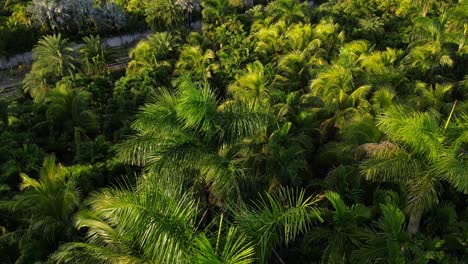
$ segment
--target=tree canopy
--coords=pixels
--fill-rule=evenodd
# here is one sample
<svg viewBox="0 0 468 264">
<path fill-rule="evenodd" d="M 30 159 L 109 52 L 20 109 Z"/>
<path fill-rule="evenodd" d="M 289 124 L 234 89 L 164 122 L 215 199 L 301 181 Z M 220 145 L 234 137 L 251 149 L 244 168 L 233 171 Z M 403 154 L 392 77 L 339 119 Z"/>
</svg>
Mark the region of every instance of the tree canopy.
<svg viewBox="0 0 468 264">
<path fill-rule="evenodd" d="M 468 79 L 467 18 L 468 2 L 464 0 L 417 1 L 401 0 L 339 0 L 304 2 L 293 0 L 253 1 L 220 0 L 184 1 L 160 0 L 78 1 L 0 1 L 0 36 L 22 26 L 31 30 L 40 21 L 39 41 L 31 41 L 34 60 L 18 91 L 6 91 L 0 105 L 0 263 L 237 263 L 468 263 Z M 128 47 L 109 49 L 102 41 L 106 33 L 134 32 L 151 29 L 149 36 Z"/>
</svg>

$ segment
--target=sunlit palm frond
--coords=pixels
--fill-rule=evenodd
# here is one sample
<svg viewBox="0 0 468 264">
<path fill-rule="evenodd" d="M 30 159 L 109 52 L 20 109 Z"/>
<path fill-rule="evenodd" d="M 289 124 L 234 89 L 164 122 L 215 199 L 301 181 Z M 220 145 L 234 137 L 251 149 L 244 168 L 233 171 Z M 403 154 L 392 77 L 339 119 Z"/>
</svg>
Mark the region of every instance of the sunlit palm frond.
<svg viewBox="0 0 468 264">
<path fill-rule="evenodd" d="M 358 151 L 362 151 L 368 158 L 361 162 L 360 166 L 362 174 L 369 180 L 380 182 L 386 181 L 387 182 L 403 182 L 414 176 L 415 172 L 420 170 L 423 166 L 419 160 L 412 158 L 410 154 L 405 151 L 398 146 L 389 142 L 383 142 L 379 143 L 370 143 L 362 145 Z"/>
<path fill-rule="evenodd" d="M 165 181 L 163 185 L 160 178 L 151 176 L 142 178 L 137 185 L 136 189 L 107 189 L 93 195 L 89 201 L 92 213 L 84 211 L 77 216 L 77 226 L 89 228 L 86 243 L 78 243 L 74 242 L 63 245 L 59 251 L 54 255 L 54 259 L 66 263 L 73 261 L 72 263 L 89 263 L 93 260 L 103 263 L 146 263 L 150 262 L 165 263 L 186 263 L 192 247 L 192 242 L 195 237 L 195 222 L 198 212 L 196 203 L 189 193 L 183 192 L 183 186 L 172 185 Z"/>
<path fill-rule="evenodd" d="M 179 86 L 179 94 L 178 103 L 176 108 L 177 116 L 182 122 L 185 128 L 190 128 L 203 133 L 212 133 L 217 130 L 218 115 L 216 110 L 218 102 L 214 94 L 208 86 L 203 86 L 198 89 L 192 82 L 185 82 Z"/>
<path fill-rule="evenodd" d="M 272 194 L 267 194 L 252 208 L 241 210 L 236 214 L 236 221 L 239 225 L 239 229 L 247 234 L 251 240 L 255 242 L 255 246 L 261 263 L 268 262 L 271 250 L 281 242 L 287 244 L 291 242 L 300 234 L 307 232 L 312 222 L 317 220 L 322 221 L 320 210 L 314 206 L 320 199 L 311 196 L 307 197 L 304 191 L 295 190 L 281 187 L 278 191 Z"/>
<path fill-rule="evenodd" d="M 33 49 L 34 59 L 33 67 L 39 69 L 45 69 L 47 73 L 53 76 L 53 78 L 59 78 L 64 76 L 73 74 L 76 70 L 78 61 L 77 60 L 78 56 L 76 56 L 75 52 L 69 44 L 67 39 L 62 38 L 62 37 L 59 33 L 58 35 L 46 36 L 39 40 L 37 46 Z"/>
<path fill-rule="evenodd" d="M 251 110 L 246 103 L 236 101 L 232 103 L 223 106 L 220 110 L 220 128 L 221 128 L 219 137 L 221 142 L 230 145 L 237 143 L 243 139 L 250 138 L 264 134 L 271 117 L 270 113 L 267 112 L 260 108 Z"/>
<path fill-rule="evenodd" d="M 200 235 L 196 240 L 196 243 L 193 263 L 202 264 L 246 264 L 253 263 L 255 253 L 254 248 L 245 234 L 240 233 L 236 228 L 230 227 L 227 231 L 227 233 L 222 244 L 222 248 L 213 248 L 212 244 L 204 234 Z"/>
<path fill-rule="evenodd" d="M 438 124 L 438 117 L 430 113 L 423 113 L 410 111 L 398 106 L 392 108 L 385 112 L 385 114 L 378 119 L 378 127 L 385 132 L 391 141 L 403 144 L 416 153 L 420 153 L 427 156 L 430 159 L 436 159 L 439 155 L 441 149 L 440 140 L 442 136 L 440 128 Z"/>
</svg>

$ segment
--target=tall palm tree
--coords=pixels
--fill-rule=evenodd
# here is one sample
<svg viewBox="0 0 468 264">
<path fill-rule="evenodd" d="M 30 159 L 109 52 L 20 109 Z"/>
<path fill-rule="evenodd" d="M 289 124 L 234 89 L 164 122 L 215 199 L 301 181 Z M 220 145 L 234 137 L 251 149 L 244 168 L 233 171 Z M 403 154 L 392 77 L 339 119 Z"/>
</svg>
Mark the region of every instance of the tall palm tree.
<svg viewBox="0 0 468 264">
<path fill-rule="evenodd" d="M 304 51 L 312 40 L 314 39 L 313 32 L 313 27 L 309 24 L 295 23 L 288 27 L 287 31 L 285 33 L 285 37 L 287 42 L 286 46 L 289 46 L 289 51 L 300 51 L 298 52 Z"/>
<path fill-rule="evenodd" d="M 416 106 L 418 110 L 435 110 L 439 112 L 449 112 L 453 104 L 449 102 L 452 93 L 454 89 L 454 85 L 449 83 L 437 83 L 433 84 L 417 83 L 415 89 L 416 94 L 412 97 L 408 98 L 408 103 Z M 447 109 L 449 111 L 443 111 Z"/>
<path fill-rule="evenodd" d="M 378 89 L 382 88 L 395 89 L 403 86 L 405 80 L 401 73 L 401 68 L 398 67 L 402 57 L 403 51 L 398 49 L 387 48 L 385 51 L 374 51 L 367 54 L 360 59 L 358 63 L 360 69 L 358 70 L 364 73 L 365 82 Z"/>
<path fill-rule="evenodd" d="M 450 12 L 445 12 L 438 17 L 431 18 L 425 17 L 418 17 L 414 19 L 414 31 L 412 37 L 412 46 L 417 45 L 422 45 L 433 42 L 439 42 L 443 44 L 450 43 L 459 44 L 461 39 L 463 38 L 463 32 L 461 31 L 458 32 L 453 30 L 452 21 Z"/>
<path fill-rule="evenodd" d="M 405 57 L 404 62 L 410 69 L 414 69 L 419 74 L 420 78 L 423 78 L 422 81 L 428 80 L 433 81 L 436 77 L 435 75 L 445 69 L 453 66 L 454 62 L 449 51 L 442 47 L 442 44 L 439 42 L 431 42 L 421 46 L 417 46 L 410 50 L 409 54 Z"/>
<path fill-rule="evenodd" d="M 287 27 L 286 23 L 282 20 L 281 20 L 276 23 L 271 25 L 252 25 L 253 36 L 255 40 L 255 47 L 254 51 L 266 58 L 270 58 L 270 56 L 281 52 L 282 48 L 285 43 L 283 42 L 284 38 L 284 34 L 286 31 Z"/>
<path fill-rule="evenodd" d="M 201 12 L 204 22 L 205 22 L 209 24 L 216 24 L 214 25 L 222 24 L 226 18 L 232 11 L 232 9 L 230 5 L 230 0 L 203 0 L 202 2 L 201 0 L 202 12 Z"/>
<path fill-rule="evenodd" d="M 296 91 L 302 89 L 306 86 L 309 79 L 309 71 L 311 64 L 311 61 L 316 62 L 320 62 L 320 58 L 314 57 L 310 62 L 306 55 L 302 52 L 292 52 L 280 57 L 278 61 L 278 73 L 275 78 L 275 83 L 278 88 L 282 90 L 291 91 Z"/>
<path fill-rule="evenodd" d="M 340 30 L 339 24 L 335 24 L 331 21 L 323 20 L 318 24 L 313 27 L 313 35 L 314 39 L 320 40 L 322 44 L 322 48 L 326 51 L 326 54 L 330 57 L 336 55 L 339 51 L 339 50 L 345 39 L 344 31 Z"/>
<path fill-rule="evenodd" d="M 87 242 L 73 242 L 63 245 L 53 258 L 57 263 L 177 263 L 189 263 L 190 255 L 196 235 L 197 216 L 201 210 L 190 193 L 184 192 L 182 185 L 173 185 L 154 175 L 147 175 L 140 180 L 136 187 L 110 188 L 95 194 L 87 202 L 90 207 L 90 211 L 82 211 L 76 215 L 75 220 L 76 225 L 79 229 L 87 228 Z"/>
<path fill-rule="evenodd" d="M 76 233 L 71 221 L 72 216 L 79 204 L 79 193 L 76 181 L 72 176 L 68 169 L 56 163 L 54 155 L 45 158 L 42 167 L 39 172 L 39 179 L 34 179 L 23 173 L 21 175 L 20 193 L 7 203 L 13 211 L 20 212 L 26 216 L 26 229 L 22 233 L 20 244 L 21 257 L 18 263 L 31 263 L 47 257 L 46 255 L 39 256 L 38 253 L 44 254 L 58 246 L 59 242 L 74 238 Z M 32 252 L 30 247 L 44 248 L 44 251 Z"/>
<path fill-rule="evenodd" d="M 419 230 L 419 225 L 423 214 L 439 203 L 440 186 L 442 182 L 446 182 L 454 189 L 464 193 L 468 191 L 467 179 L 468 163 L 464 158 L 468 115 L 463 115 L 451 121 L 451 114 L 444 125 L 439 124 L 439 118 L 431 113 L 419 113 L 400 107 L 394 107 L 386 112 L 378 121 L 378 127 L 384 132 L 387 141 L 379 143 L 363 144 L 362 149 L 367 158 L 362 161 L 360 167 L 362 173 L 367 180 L 378 182 L 394 182 L 403 184 L 408 196 L 407 201 L 406 212 L 409 216 L 408 233 L 413 234 Z"/>
<path fill-rule="evenodd" d="M 323 120 L 322 127 L 327 131 L 330 127 L 335 127 L 339 128 L 343 127 L 347 120 L 359 118 L 368 114 L 370 106 L 366 98 L 372 87 L 366 85 L 358 87 L 355 87 L 353 77 L 351 70 L 338 65 L 335 65 L 318 74 L 316 80 L 315 78 L 311 83 L 310 87 L 312 96 L 319 96 L 323 104 L 322 108 L 331 116 L 324 121 Z"/>
<path fill-rule="evenodd" d="M 241 214 L 237 215 L 234 223 L 225 223 L 222 213 L 219 219 L 219 225 L 214 235 L 209 235 L 210 225 L 204 227 L 200 225 L 198 219 L 201 215 L 202 209 L 192 193 L 185 190 L 184 185 L 171 175 L 154 175 L 148 174 L 143 176 L 134 188 L 124 187 L 124 189 L 108 188 L 94 195 L 88 202 L 90 209 L 82 211 L 76 215 L 75 222 L 78 228 L 87 228 L 86 242 L 72 242 L 63 245 L 51 258 L 58 263 L 221 263 L 253 263 L 255 250 L 260 255 L 269 255 L 271 247 L 290 242 L 297 236 L 308 230 L 313 220 L 320 219 L 320 212 L 314 205 L 317 200 L 312 197 L 306 197 L 303 191 L 299 192 L 286 189 L 282 190 L 276 195 L 267 195 L 265 199 L 254 208 L 244 208 Z M 253 222 L 257 228 L 252 228 Z M 222 225 L 227 224 L 227 229 Z"/>
<path fill-rule="evenodd" d="M 468 38 L 468 22 L 466 18 L 468 17 L 468 10 L 466 6 L 468 2 L 465 0 L 460 0 L 458 5 L 456 5 L 449 9 L 447 12 L 449 14 L 452 25 L 453 28 L 459 30 L 459 39 L 458 52 L 462 52 L 464 49 L 466 53 L 466 46 Z"/>
<path fill-rule="evenodd" d="M 159 171 L 164 170 L 177 171 L 176 175 L 188 180 L 199 182 L 206 187 L 210 195 L 216 194 L 217 197 L 226 197 L 238 196 L 238 182 L 243 175 L 242 164 L 236 161 L 235 154 L 229 151 L 230 147 L 240 144 L 242 140 L 253 136 L 263 130 L 266 125 L 268 116 L 259 109 L 252 110 L 244 104 L 236 102 L 218 107 L 218 102 L 213 92 L 206 86 L 197 86 L 186 74 L 179 85 L 177 94 L 172 94 L 163 88 L 155 98 L 155 103 L 147 104 L 138 115 L 132 126 L 136 131 L 136 135 L 118 146 L 120 159 L 131 164 L 149 167 Z"/>
<path fill-rule="evenodd" d="M 214 264 L 225 264 L 229 263 L 244 264 L 254 263 L 254 255 L 255 253 L 254 248 L 246 235 L 239 232 L 238 228 L 234 227 L 230 227 L 227 232 L 223 237 L 222 249 L 220 248 L 221 232 L 218 232 L 218 236 L 216 242 L 216 246 L 214 247 L 205 234 L 202 234 L 196 239 L 193 260 L 192 258 L 192 263 L 201 264 L 209 263 Z"/>
</svg>

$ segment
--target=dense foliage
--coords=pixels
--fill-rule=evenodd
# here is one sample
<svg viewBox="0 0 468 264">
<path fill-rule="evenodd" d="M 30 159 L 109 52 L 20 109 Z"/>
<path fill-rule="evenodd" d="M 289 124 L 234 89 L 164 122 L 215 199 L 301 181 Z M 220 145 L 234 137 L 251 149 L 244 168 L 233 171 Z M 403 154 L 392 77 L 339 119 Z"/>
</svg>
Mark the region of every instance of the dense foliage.
<svg viewBox="0 0 468 264">
<path fill-rule="evenodd" d="M 130 51 L 130 62 L 124 71 L 108 69 L 108 55 L 89 20 L 75 20 L 73 26 L 62 26 L 63 19 L 42 24 L 51 35 L 42 37 L 33 50 L 35 60 L 19 98 L 0 100 L 0 247 L 1 263 L 389 263 L 468 263 L 468 2 L 464 0 L 331 0 L 313 4 L 294 0 L 276 0 L 251 6 L 248 1 L 206 0 L 201 1 L 202 30 L 190 31 L 187 26 L 196 2 L 171 0 L 139 1 L 114 1 L 125 12 L 144 19 L 154 32 Z M 116 12 L 113 1 L 94 4 L 80 12 Z M 71 32 L 89 33 L 79 48 L 73 48 L 67 36 Z M 51 1 L 72 7 L 77 1 Z M 118 25 L 115 21 L 98 25 Z M 43 11 L 34 9 L 40 17 Z"/>
</svg>

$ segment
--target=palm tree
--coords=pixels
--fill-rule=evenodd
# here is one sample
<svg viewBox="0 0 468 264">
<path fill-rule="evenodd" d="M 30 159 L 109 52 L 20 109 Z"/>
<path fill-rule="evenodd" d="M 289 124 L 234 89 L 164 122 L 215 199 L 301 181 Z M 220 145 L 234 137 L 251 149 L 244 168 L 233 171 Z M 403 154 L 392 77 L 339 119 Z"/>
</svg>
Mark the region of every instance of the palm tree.
<svg viewBox="0 0 468 264">
<path fill-rule="evenodd" d="M 181 6 L 177 4 L 175 0 L 154 0 L 145 2 L 145 7 L 144 11 L 145 15 L 145 19 L 150 28 L 154 30 L 161 30 L 174 29 L 180 25 L 181 25 L 184 20 L 183 10 Z"/>
<path fill-rule="evenodd" d="M 363 144 L 362 149 L 367 158 L 360 165 L 361 171 L 366 179 L 377 182 L 394 182 L 403 184 L 408 196 L 407 201 L 406 212 L 410 217 L 408 227 L 408 233 L 413 234 L 419 230 L 419 224 L 423 214 L 439 203 L 440 184 L 446 181 L 453 189 L 466 193 L 468 189 L 466 182 L 468 163 L 463 157 L 465 152 L 463 143 L 466 133 L 468 116 L 463 115 L 451 121 L 452 113 L 443 126 L 439 125 L 439 118 L 431 113 L 419 113 L 400 107 L 394 107 L 386 112 L 383 116 L 378 119 L 378 127 L 384 132 L 387 141 L 379 143 Z"/>
<path fill-rule="evenodd" d="M 323 249 L 322 258 L 322 262 L 327 263 L 346 263 L 350 256 L 352 251 L 355 247 L 360 245 L 359 236 L 365 222 L 371 217 L 370 210 L 366 207 L 360 204 L 356 204 L 348 207 L 341 198 L 339 194 L 332 192 L 328 192 L 324 195 L 330 202 L 334 211 L 324 212 L 324 218 L 326 221 L 328 226 L 319 227 L 311 231 L 307 236 L 307 241 L 327 241 Z"/>
<path fill-rule="evenodd" d="M 178 47 L 178 38 L 174 36 L 169 32 L 158 32 L 147 37 L 147 39 L 139 42 L 135 48 L 130 51 L 129 55 L 132 60 L 127 67 L 127 71 L 133 72 L 139 69 L 148 68 L 152 68 L 162 64 L 162 65 L 166 64 L 172 60 L 175 56 L 175 52 Z"/>
<path fill-rule="evenodd" d="M 443 48 L 441 42 L 432 42 L 420 46 L 414 47 L 409 53 L 404 60 L 404 63 L 408 65 L 410 69 L 414 69 L 421 77 L 431 80 L 431 81 L 435 79 L 435 75 L 443 70 L 448 67 L 452 67 L 454 62 L 451 57 L 450 52 Z"/>
<path fill-rule="evenodd" d="M 423 17 L 418 17 L 414 19 L 414 32 L 412 36 L 412 46 L 417 45 L 422 45 L 430 43 L 438 42 L 443 44 L 450 43 L 459 44 L 461 39 L 463 38 L 463 32 L 458 32 L 453 30 L 452 21 L 450 12 L 445 12 L 438 17 L 433 18 Z"/>
<path fill-rule="evenodd" d="M 384 25 L 385 25 L 382 18 L 375 16 L 369 16 L 371 17 L 359 19 L 359 26 L 361 31 L 362 31 L 365 38 L 370 39 L 374 42 L 377 42 L 378 38 L 376 37 L 378 36 L 384 32 Z M 369 36 L 371 37 L 366 37 Z"/>
<path fill-rule="evenodd" d="M 354 86 L 353 76 L 350 70 L 338 65 L 336 65 L 325 70 L 317 75 L 317 78 L 312 81 L 310 87 L 312 95 L 320 98 L 323 103 L 322 107 L 331 117 L 322 122 L 322 128 L 326 131 L 332 127 L 342 128 L 347 121 L 360 118 L 369 114 L 370 105 L 366 98 L 372 87 L 366 85 L 359 87 Z"/>
<path fill-rule="evenodd" d="M 311 44 L 310 42 L 314 39 L 313 32 L 313 27 L 309 24 L 295 23 L 288 27 L 285 33 L 285 37 L 287 42 L 285 46 L 288 46 L 290 52 L 291 51 L 302 52 Z"/>
<path fill-rule="evenodd" d="M 446 102 L 451 99 L 450 96 L 454 89 L 454 85 L 449 83 L 437 83 L 433 84 L 417 83 L 415 89 L 416 94 L 411 98 L 409 98 L 408 103 L 413 105 L 417 107 L 417 109 L 422 111 L 429 110 L 435 110 L 439 112 L 444 112 L 446 109 L 448 113 L 452 107 L 452 103 Z"/>
<path fill-rule="evenodd" d="M 458 52 L 462 52 L 464 49 L 466 53 L 466 45 L 468 37 L 468 22 L 465 17 L 468 17 L 468 11 L 465 7 L 468 2 L 465 0 L 460 0 L 458 5 L 456 5 L 449 9 L 447 12 L 449 14 L 452 25 L 453 28 L 460 31 L 458 35 L 459 39 Z"/>
<path fill-rule="evenodd" d="M 218 69 L 219 65 L 214 62 L 215 54 L 212 50 L 208 49 L 204 51 L 200 46 L 186 46 L 182 48 L 178 62 L 176 64 L 176 70 L 180 75 L 184 72 L 189 72 L 194 79 L 198 81 L 205 81 L 212 77 L 212 72 Z"/>
<path fill-rule="evenodd" d="M 31 72 L 26 75 L 23 81 L 23 92 L 30 95 L 34 100 L 34 101 L 38 102 L 44 99 L 49 90 L 51 89 L 52 85 L 48 84 L 47 80 L 47 76 L 49 76 L 43 71 L 35 72 Z"/>
<path fill-rule="evenodd" d="M 80 49 L 80 51 L 83 55 L 83 61 L 86 67 L 87 74 L 103 74 L 107 71 L 107 66 L 106 64 L 108 55 L 106 50 L 102 47 L 102 43 L 99 35 L 95 36 L 91 35 L 83 38 L 84 44 Z"/>
<path fill-rule="evenodd" d="M 257 107 L 269 107 L 269 99 L 271 87 L 272 69 L 270 65 L 264 66 L 260 61 L 254 61 L 256 62 L 246 65 L 246 72 L 239 77 L 233 84 L 229 85 L 227 91 L 235 100 L 239 100 L 248 103 L 253 110 Z"/>
<path fill-rule="evenodd" d="M 279 53 L 282 49 L 284 44 L 284 34 L 287 28 L 286 24 L 282 19 L 276 23 L 271 25 L 252 25 L 253 36 L 255 40 L 255 50 L 258 54 L 262 55 L 266 58 L 270 58 L 271 55 Z"/>
<path fill-rule="evenodd" d="M 79 204 L 79 192 L 75 180 L 70 173 L 68 169 L 56 163 L 54 155 L 45 158 L 42 167 L 39 172 L 39 179 L 34 179 L 23 173 L 21 175 L 21 183 L 20 188 L 23 192 L 20 193 L 7 203 L 13 211 L 22 213 L 27 217 L 26 229 L 17 231 L 22 233 L 20 243 L 21 256 L 17 263 L 31 263 L 47 257 L 47 255 L 38 256 L 37 253 L 47 254 L 47 252 L 58 246 L 59 242 L 74 238 L 76 234 L 75 230 L 71 222 L 72 215 Z M 38 250 L 30 251 L 31 247 L 44 248 L 44 251 Z"/>
<path fill-rule="evenodd" d="M 47 96 L 44 101 L 46 108 L 46 115 L 52 129 L 59 129 L 62 135 L 68 135 L 72 133 L 76 149 L 79 147 L 81 135 L 86 135 L 86 132 L 93 131 L 97 126 L 97 118 L 94 112 L 89 107 L 90 97 L 90 93 L 78 88 L 71 88 L 73 80 L 65 80 L 57 84 L 57 88 L 53 89 Z"/>
<path fill-rule="evenodd" d="M 387 48 L 385 51 L 373 51 L 361 57 L 358 63 L 360 68 L 357 72 L 362 71 L 365 76 L 365 82 L 380 90 L 381 88 L 392 89 L 396 89 L 403 86 L 405 80 L 401 73 L 401 68 L 398 67 L 402 57 L 403 51 L 398 49 Z"/>
<path fill-rule="evenodd" d="M 221 24 L 227 16 L 231 13 L 230 2 L 229 0 L 203 0 L 202 2 L 201 0 L 202 11 L 202 15 L 204 22 L 208 23 L 217 24 Z"/>
<path fill-rule="evenodd" d="M 69 75 L 73 75 L 77 69 L 78 61 L 75 53 L 67 39 L 62 38 L 61 34 L 45 36 L 40 40 L 33 50 L 34 63 L 33 61 L 31 72 L 27 74 L 24 80 L 24 91 L 28 93 L 36 100 L 42 100 L 50 87 L 50 86 L 63 77 Z"/>
<path fill-rule="evenodd" d="M 293 23 L 301 22 L 306 23 L 308 19 L 306 14 L 307 6 L 305 2 L 300 3 L 296 0 L 277 0 L 270 3 L 267 7 L 267 12 L 269 16 L 276 20 L 284 19 L 287 24 L 289 25 Z"/>
<path fill-rule="evenodd" d="M 62 38 L 61 34 L 53 35 L 46 36 L 41 39 L 33 50 L 34 62 L 32 71 L 39 70 L 43 70 L 50 75 L 50 78 L 55 79 L 68 75 L 73 75 L 73 74 L 77 68 L 78 63 L 76 54 L 67 39 Z"/>
<path fill-rule="evenodd" d="M 405 217 L 402 211 L 396 206 L 390 203 L 388 204 L 380 204 L 380 208 L 382 213 L 382 217 L 374 223 L 375 229 L 367 229 L 362 232 L 362 239 L 364 243 L 360 248 L 353 253 L 353 258 L 356 263 L 406 263 L 409 249 L 409 237 L 404 231 L 405 221 Z"/>
<path fill-rule="evenodd" d="M 313 27 L 313 38 L 318 40 L 322 43 L 321 47 L 325 50 L 328 57 L 325 58 L 331 57 L 337 54 L 340 48 L 344 41 L 345 37 L 344 31 L 340 31 L 339 25 L 327 20 L 323 20 L 318 24 Z"/>
<path fill-rule="evenodd" d="M 219 226 L 214 236 L 210 236 L 209 225 L 204 229 L 197 220 L 201 215 L 202 211 L 193 194 L 184 190 L 184 184 L 171 175 L 155 175 L 147 174 L 142 177 L 134 188 L 124 186 L 124 189 L 108 188 L 92 196 L 88 202 L 91 210 L 83 210 L 76 215 L 75 222 L 78 228 L 87 228 L 86 242 L 72 242 L 63 245 L 51 258 L 58 263 L 217 263 L 254 263 L 254 249 L 260 250 L 258 254 L 269 255 L 270 245 L 277 245 L 290 242 L 297 236 L 308 230 L 313 220 L 320 219 L 320 213 L 314 205 L 317 200 L 311 197 L 305 197 L 304 191 L 298 192 L 286 189 L 282 190 L 276 195 L 268 195 L 256 208 L 246 208 L 237 216 L 234 224 L 228 224 L 227 232 L 223 232 L 224 217 L 221 213 L 219 220 Z M 257 229 L 250 224 L 254 222 Z"/>
<path fill-rule="evenodd" d="M 301 89 L 306 86 L 309 79 L 309 72 L 308 70 L 311 64 L 307 59 L 306 55 L 301 52 L 292 52 L 280 57 L 278 61 L 278 73 L 276 76 L 274 81 L 276 86 L 282 90 L 292 91 L 296 91 Z M 321 61 L 316 57 L 312 60 L 315 62 Z"/>
<path fill-rule="evenodd" d="M 222 250 L 220 247 L 221 232 L 218 232 L 218 236 L 215 247 L 214 249 L 208 238 L 203 233 L 196 239 L 194 252 L 193 263 L 199 264 L 203 264 L 207 263 L 216 264 L 234 263 L 239 264 L 247 264 L 254 263 L 254 256 L 255 252 L 251 242 L 249 242 L 247 236 L 239 232 L 237 228 L 231 226 L 223 237 Z"/>
<path fill-rule="evenodd" d="M 244 104 L 236 102 L 218 107 L 218 102 L 213 92 L 206 86 L 197 86 L 186 74 L 179 84 L 177 95 L 172 94 L 163 88 L 155 98 L 155 103 L 147 104 L 138 115 L 132 127 L 137 133 L 129 140 L 118 145 L 119 152 L 118 156 L 123 161 L 130 164 L 144 166 L 158 171 L 165 170 L 173 171 L 177 175 L 188 181 L 198 182 L 205 186 L 209 197 L 214 195 L 219 198 L 235 198 L 239 196 L 238 183 L 243 176 L 242 164 L 238 162 L 235 153 L 229 151 L 231 147 L 241 143 L 243 139 L 252 137 L 264 129 L 268 116 L 259 109 L 252 110 Z"/>
<path fill-rule="evenodd" d="M 73 242 L 63 245 L 57 253 L 52 257 L 57 263 L 189 263 L 190 255 L 196 235 L 197 216 L 200 212 L 200 209 L 190 193 L 185 192 L 182 185 L 174 185 L 155 175 L 147 175 L 140 179 L 136 187 L 109 188 L 93 195 L 87 202 L 91 211 L 83 210 L 75 216 L 75 223 L 78 229 L 87 228 L 87 242 Z"/>
</svg>

